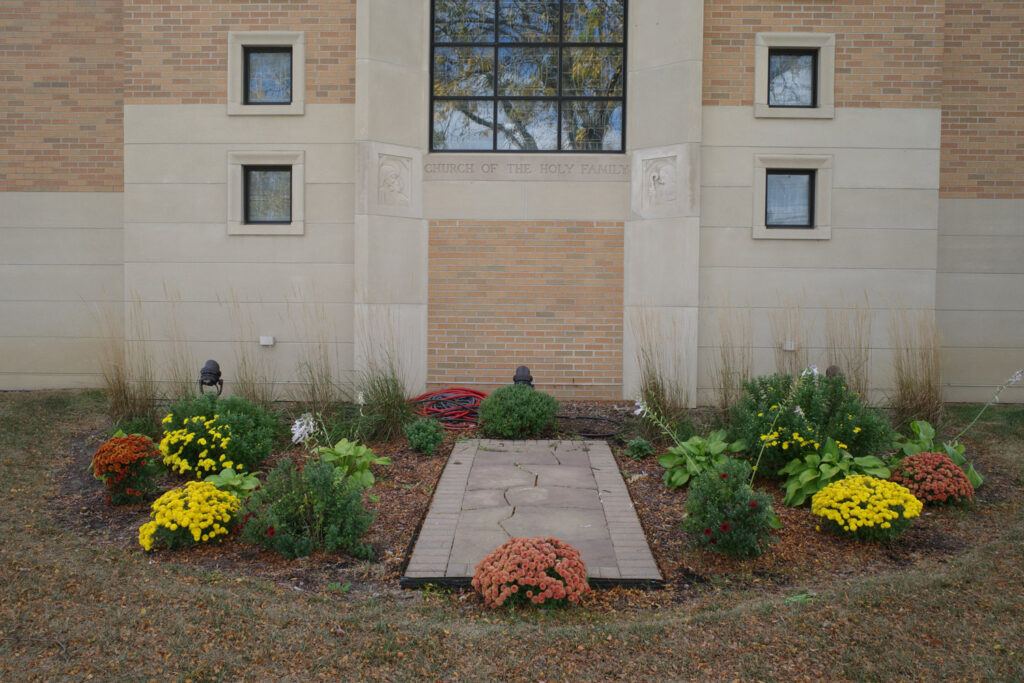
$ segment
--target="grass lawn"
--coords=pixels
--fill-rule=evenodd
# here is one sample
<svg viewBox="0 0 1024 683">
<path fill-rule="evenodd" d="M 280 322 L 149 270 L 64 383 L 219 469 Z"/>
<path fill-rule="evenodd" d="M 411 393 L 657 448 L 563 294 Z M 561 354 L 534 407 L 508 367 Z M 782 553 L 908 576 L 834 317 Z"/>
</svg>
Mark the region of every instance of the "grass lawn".
<svg viewBox="0 0 1024 683">
<path fill-rule="evenodd" d="M 103 396 L 97 392 L 0 393 L 0 582 L 0 680 L 134 680 L 138 679 L 227 680 L 582 680 L 777 679 L 1024 679 L 1024 407 L 991 408 L 969 434 L 969 453 L 984 454 L 984 476 L 999 483 L 1000 496 L 953 513 L 977 520 L 978 535 L 960 554 L 921 558 L 903 568 L 869 575 L 838 575 L 824 583 L 765 588 L 746 582 L 709 582 L 691 599 L 671 607 L 617 609 L 608 601 L 564 611 L 488 611 L 474 595 L 430 591 L 354 593 L 343 590 L 297 591 L 286 583 L 189 566 L 164 553 L 156 563 L 138 547 L 128 550 L 62 526 L 53 512 L 58 470 L 67 461 L 71 438 L 105 426 Z M 978 407 L 950 407 L 949 428 L 968 423 Z"/>
</svg>

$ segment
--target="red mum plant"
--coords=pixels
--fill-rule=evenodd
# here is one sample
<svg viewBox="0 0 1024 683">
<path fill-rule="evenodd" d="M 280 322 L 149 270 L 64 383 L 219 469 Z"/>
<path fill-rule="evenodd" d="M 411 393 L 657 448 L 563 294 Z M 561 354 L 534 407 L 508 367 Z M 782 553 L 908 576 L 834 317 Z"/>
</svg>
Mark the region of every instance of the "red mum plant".
<svg viewBox="0 0 1024 683">
<path fill-rule="evenodd" d="M 152 478 L 159 467 L 158 462 L 162 455 L 150 438 L 140 435 L 114 436 L 99 448 L 94 455 L 92 463 L 93 475 L 104 481 L 107 489 L 107 502 L 117 505 L 137 503 L 142 501 L 155 490 Z"/>
<path fill-rule="evenodd" d="M 534 604 L 549 602 L 557 604 L 578 603 L 582 595 L 590 590 L 586 580 L 586 570 L 578 550 L 556 539 L 536 537 L 532 538 L 513 538 L 484 558 L 476 567 L 471 586 L 483 597 L 487 606 L 497 608 L 509 601 L 513 603 L 529 601 Z"/>
<path fill-rule="evenodd" d="M 914 496 L 925 503 L 963 503 L 972 500 L 974 489 L 963 470 L 952 461 L 946 453 L 932 452 L 921 452 L 904 458 L 900 464 L 895 467 L 889 479 L 909 489 Z"/>
</svg>

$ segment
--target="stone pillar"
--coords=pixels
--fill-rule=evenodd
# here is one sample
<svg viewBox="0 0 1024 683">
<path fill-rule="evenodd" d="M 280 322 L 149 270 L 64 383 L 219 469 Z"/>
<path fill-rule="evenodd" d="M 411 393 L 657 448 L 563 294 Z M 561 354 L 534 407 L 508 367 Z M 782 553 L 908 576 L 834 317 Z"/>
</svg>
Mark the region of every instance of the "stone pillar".
<svg viewBox="0 0 1024 683">
<path fill-rule="evenodd" d="M 700 160 L 702 93 L 703 0 L 652 0 L 630 5 L 629 48 L 627 91 L 627 143 L 632 173 L 630 218 L 625 227 L 624 342 L 624 398 L 636 397 L 641 383 L 637 347 L 647 340 L 664 372 L 684 391 L 691 403 L 696 400 L 700 209 Z"/>
</svg>

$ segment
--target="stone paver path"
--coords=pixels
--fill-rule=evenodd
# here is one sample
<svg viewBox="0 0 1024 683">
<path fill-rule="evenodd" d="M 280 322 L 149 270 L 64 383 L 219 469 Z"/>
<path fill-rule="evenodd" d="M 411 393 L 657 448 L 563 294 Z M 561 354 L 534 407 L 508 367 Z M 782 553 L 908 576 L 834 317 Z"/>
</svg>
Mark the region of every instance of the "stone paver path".
<svg viewBox="0 0 1024 683">
<path fill-rule="evenodd" d="M 428 583 L 464 583 L 471 579 L 476 565 L 489 553 L 512 537 L 554 537 L 579 549 L 591 579 L 600 584 L 633 583 L 659 584 L 662 579 L 647 543 L 624 482 L 607 444 L 601 441 L 519 441 L 474 440 L 457 443 L 441 477 L 401 583 L 410 588 Z"/>
</svg>

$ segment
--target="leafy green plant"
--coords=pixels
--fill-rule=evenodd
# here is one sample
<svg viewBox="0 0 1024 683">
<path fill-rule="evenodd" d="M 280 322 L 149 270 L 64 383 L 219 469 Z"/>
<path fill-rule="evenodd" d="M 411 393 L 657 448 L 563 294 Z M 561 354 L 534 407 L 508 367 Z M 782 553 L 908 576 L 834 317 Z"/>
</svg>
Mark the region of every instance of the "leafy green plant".
<svg viewBox="0 0 1024 683">
<path fill-rule="evenodd" d="M 625 452 L 632 460 L 640 461 L 655 454 L 655 450 L 651 443 L 647 440 L 641 437 L 636 437 L 627 444 Z"/>
<path fill-rule="evenodd" d="M 844 378 L 840 376 L 831 378 L 819 375 L 813 366 L 795 380 L 788 375 L 762 376 L 744 384 L 745 394 L 733 411 L 732 424 L 733 434 L 748 444 L 748 451 L 753 455 L 760 444 L 763 448 L 759 465 L 764 473 L 774 475 L 792 459 L 794 452 L 817 450 L 831 437 L 842 448 L 857 456 L 881 453 L 891 438 L 891 429 L 885 417 L 861 402 L 857 395 L 846 387 Z"/>
<path fill-rule="evenodd" d="M 874 456 L 861 456 L 855 457 L 839 446 L 835 440 L 828 438 L 821 450 L 806 452 L 801 456 L 790 461 L 779 473 L 787 476 L 784 486 L 785 492 L 784 504 L 793 507 L 803 505 L 809 498 L 832 482 L 853 474 L 863 474 L 885 479 L 890 476 L 890 471 L 882 460 Z"/>
<path fill-rule="evenodd" d="M 674 489 L 685 485 L 694 477 L 715 467 L 730 459 L 727 453 L 742 452 L 744 445 L 740 442 L 729 443 L 726 439 L 726 430 L 719 430 L 709 434 L 706 439 L 696 435 L 672 447 L 657 460 L 666 469 L 662 479 L 668 487 Z"/>
<path fill-rule="evenodd" d="M 984 483 L 984 479 L 975 469 L 973 465 L 964 455 L 965 447 L 956 440 L 944 442 L 938 447 L 935 442 L 936 431 L 932 425 L 926 421 L 920 420 L 909 423 L 913 437 L 905 437 L 897 434 L 897 440 L 891 446 L 895 451 L 892 464 L 896 466 L 899 462 L 908 456 L 923 452 L 943 452 L 958 466 L 963 470 L 972 486 L 977 489 Z"/>
<path fill-rule="evenodd" d="M 373 514 L 365 509 L 362 504 L 363 488 L 356 480 L 341 475 L 332 464 L 316 459 L 310 460 L 300 472 L 291 459 L 285 459 L 268 474 L 266 482 L 249 496 L 242 509 L 242 538 L 248 542 L 275 550 L 288 558 L 308 556 L 313 550 L 342 551 L 354 557 L 367 559 L 372 556 L 372 548 L 360 540 L 373 522 Z"/>
<path fill-rule="evenodd" d="M 403 427 L 403 431 L 412 449 L 417 452 L 426 455 L 432 455 L 444 439 L 444 427 L 436 420 L 429 418 L 421 418 Z"/>
<path fill-rule="evenodd" d="M 258 472 L 254 473 L 239 472 L 231 468 L 223 468 L 220 473 L 207 476 L 203 481 L 211 483 L 219 490 L 231 493 L 242 499 L 246 497 L 259 486 Z"/>
<path fill-rule="evenodd" d="M 506 385 L 495 390 L 492 394 L 482 401 L 479 407 L 479 421 L 484 434 L 491 437 L 510 439 L 532 438 L 553 424 L 558 405 L 556 400 L 550 395 L 525 385 Z"/>
<path fill-rule="evenodd" d="M 770 497 L 762 491 L 755 491 L 746 483 L 751 474 L 751 466 L 743 461 L 726 458 L 713 467 L 698 474 L 690 485 L 683 527 L 695 544 L 728 555 L 742 557 L 758 557 L 771 540 L 771 529 L 781 526 L 772 510 Z"/>
<path fill-rule="evenodd" d="M 333 446 L 317 448 L 318 460 L 334 467 L 341 477 L 352 481 L 362 489 L 367 489 L 373 486 L 375 479 L 370 467 L 374 465 L 391 465 L 391 460 L 386 457 L 377 457 L 370 448 L 357 442 L 346 439 L 342 439 Z"/>
</svg>

